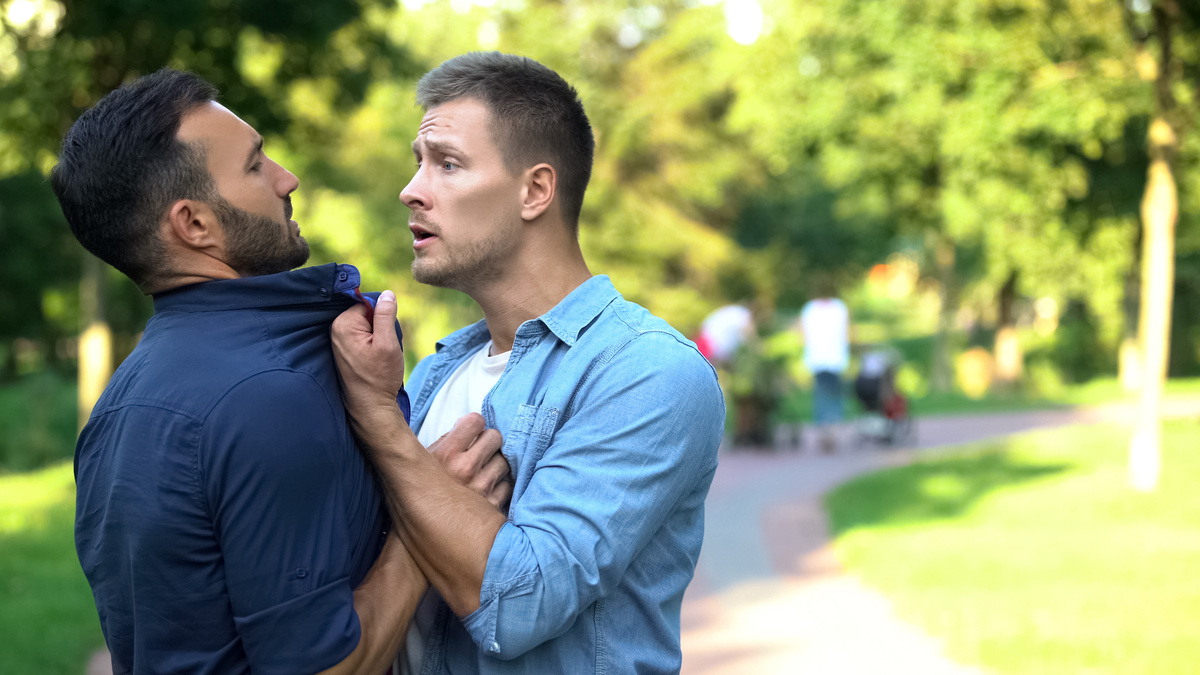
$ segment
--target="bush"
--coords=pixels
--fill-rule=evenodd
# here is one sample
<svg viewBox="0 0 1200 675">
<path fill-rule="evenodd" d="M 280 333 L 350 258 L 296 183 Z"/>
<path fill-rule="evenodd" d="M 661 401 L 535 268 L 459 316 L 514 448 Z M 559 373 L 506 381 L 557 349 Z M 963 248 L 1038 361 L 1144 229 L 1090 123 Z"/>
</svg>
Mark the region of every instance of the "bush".
<svg viewBox="0 0 1200 675">
<path fill-rule="evenodd" d="M 14 383 L 0 387 L 0 460 L 0 473 L 26 471 L 43 467 L 56 461 L 73 457 L 76 434 L 76 386 L 61 376 L 50 372 L 43 372 L 21 378 Z"/>
</svg>

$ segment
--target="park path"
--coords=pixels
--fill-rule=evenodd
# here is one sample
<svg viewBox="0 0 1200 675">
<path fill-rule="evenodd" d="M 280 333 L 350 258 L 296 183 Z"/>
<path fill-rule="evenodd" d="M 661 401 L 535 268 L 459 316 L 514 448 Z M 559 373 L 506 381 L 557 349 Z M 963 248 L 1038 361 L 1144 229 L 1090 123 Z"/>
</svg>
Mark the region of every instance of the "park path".
<svg viewBox="0 0 1200 675">
<path fill-rule="evenodd" d="M 842 430 L 843 441 L 834 455 L 820 455 L 810 446 L 791 452 L 724 451 L 706 506 L 705 542 L 695 578 L 684 599 L 682 623 L 683 675 L 800 674 L 827 675 L 980 675 L 983 671 L 949 661 L 937 640 L 896 617 L 885 597 L 842 570 L 831 545 L 822 499 L 829 490 L 860 474 L 911 462 L 920 455 L 958 444 L 1042 428 L 1105 422 L 1131 423 L 1134 410 L 1128 403 L 1092 407 L 920 419 L 914 447 L 898 450 L 853 449 L 849 429 Z M 1165 417 L 1200 417 L 1200 398 L 1164 400 Z"/>
<path fill-rule="evenodd" d="M 1041 428 L 1104 422 L 1130 422 L 1134 411 L 1128 403 L 1094 407 L 919 419 L 917 442 L 910 448 L 886 451 L 850 449 L 848 429 L 835 455 L 819 455 L 810 447 L 782 453 L 722 449 L 721 461 L 706 505 L 705 542 L 695 578 L 685 595 L 682 621 L 683 675 L 794 675 L 982 675 L 980 671 L 946 659 L 937 640 L 895 617 L 886 598 L 843 571 L 833 552 L 821 499 L 829 490 L 860 474 L 909 462 L 924 453 L 959 444 Z M 1164 400 L 1164 417 L 1200 416 L 1200 398 Z M 112 675 L 107 650 L 100 650 L 90 658 L 85 675 Z"/>
</svg>

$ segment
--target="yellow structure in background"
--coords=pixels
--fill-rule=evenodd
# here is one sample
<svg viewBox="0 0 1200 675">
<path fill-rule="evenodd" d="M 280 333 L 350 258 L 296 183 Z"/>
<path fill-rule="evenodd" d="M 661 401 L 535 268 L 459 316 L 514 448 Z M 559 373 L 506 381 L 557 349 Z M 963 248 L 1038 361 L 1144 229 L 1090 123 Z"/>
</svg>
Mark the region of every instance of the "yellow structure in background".
<svg viewBox="0 0 1200 675">
<path fill-rule="evenodd" d="M 88 419 L 92 409 L 107 384 L 112 372 L 112 337 L 110 327 L 104 322 L 94 322 L 85 329 L 79 341 L 78 396 L 78 427 L 81 431 Z"/>
<path fill-rule="evenodd" d="M 976 347 L 959 354 L 955 361 L 955 377 L 958 388 L 969 397 L 975 399 L 981 399 L 986 395 L 992 384 L 995 368 L 994 360 L 990 352 L 982 347 Z"/>
</svg>

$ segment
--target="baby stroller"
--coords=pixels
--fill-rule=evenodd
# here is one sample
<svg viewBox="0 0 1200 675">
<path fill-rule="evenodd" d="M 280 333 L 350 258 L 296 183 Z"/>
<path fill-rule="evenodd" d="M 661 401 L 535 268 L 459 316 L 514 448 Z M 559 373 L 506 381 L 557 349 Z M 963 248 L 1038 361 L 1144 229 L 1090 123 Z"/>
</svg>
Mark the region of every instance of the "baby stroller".
<svg viewBox="0 0 1200 675">
<path fill-rule="evenodd" d="M 895 378 L 900 359 L 894 350 L 880 348 L 864 354 L 861 366 L 854 385 L 855 393 L 865 413 L 856 425 L 857 436 L 863 441 L 869 441 L 893 446 L 911 440 L 914 432 L 907 399 L 895 387 Z"/>
</svg>

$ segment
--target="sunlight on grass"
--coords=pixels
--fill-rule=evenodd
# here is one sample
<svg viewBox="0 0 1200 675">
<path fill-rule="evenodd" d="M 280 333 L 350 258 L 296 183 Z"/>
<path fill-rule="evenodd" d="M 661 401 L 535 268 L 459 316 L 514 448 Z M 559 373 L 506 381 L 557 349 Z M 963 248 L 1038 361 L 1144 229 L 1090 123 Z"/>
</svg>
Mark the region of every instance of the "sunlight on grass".
<svg viewBox="0 0 1200 675">
<path fill-rule="evenodd" d="M 65 462 L 46 469 L 25 474 L 17 474 L 0 476 L 0 536 L 19 532 L 28 529 L 40 530 L 46 528 L 49 510 L 56 505 L 74 505 L 74 491 L 73 463 Z"/>
<path fill-rule="evenodd" d="M 1125 465 L 1127 432 L 1115 426 L 1080 427 L 1023 435 L 1006 442 L 971 445 L 958 452 L 866 477 L 843 486 L 827 498 L 839 555 L 851 572 L 885 593 L 901 616 L 943 640 L 952 658 L 1003 674 L 1108 673 L 1158 675 L 1193 673 L 1200 655 L 1200 576 L 1200 454 L 1200 424 L 1182 421 L 1164 427 L 1164 476 L 1159 491 L 1145 496 L 1127 487 Z"/>
<path fill-rule="evenodd" d="M 104 644 L 92 596 L 75 554 L 73 535 L 74 493 L 72 462 L 66 461 L 35 472 L 0 476 L 0 655 L 0 673 L 79 675 L 90 653 Z"/>
</svg>

